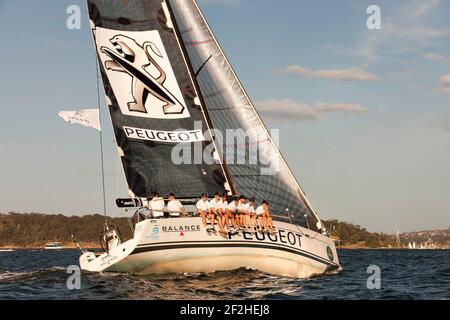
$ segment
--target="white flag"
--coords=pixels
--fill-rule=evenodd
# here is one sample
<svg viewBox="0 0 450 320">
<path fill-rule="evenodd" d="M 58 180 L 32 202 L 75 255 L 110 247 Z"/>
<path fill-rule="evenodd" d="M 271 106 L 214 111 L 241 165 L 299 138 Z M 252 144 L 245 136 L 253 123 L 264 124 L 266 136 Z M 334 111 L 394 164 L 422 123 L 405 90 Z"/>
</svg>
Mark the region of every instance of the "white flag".
<svg viewBox="0 0 450 320">
<path fill-rule="evenodd" d="M 99 109 L 86 109 L 88 110 L 72 111 L 63 111 L 59 113 L 59 116 L 69 123 L 74 124 L 80 124 L 87 127 L 91 127 L 101 131 L 100 120 Z"/>
</svg>

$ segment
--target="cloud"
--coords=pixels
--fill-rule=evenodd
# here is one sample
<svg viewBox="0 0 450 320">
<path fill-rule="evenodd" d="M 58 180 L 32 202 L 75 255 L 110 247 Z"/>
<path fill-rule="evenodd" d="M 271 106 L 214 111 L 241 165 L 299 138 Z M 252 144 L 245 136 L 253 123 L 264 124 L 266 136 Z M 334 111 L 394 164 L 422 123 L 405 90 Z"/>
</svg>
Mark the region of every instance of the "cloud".
<svg viewBox="0 0 450 320">
<path fill-rule="evenodd" d="M 308 105 L 292 101 L 288 99 L 277 100 L 272 98 L 271 100 L 261 101 L 256 103 L 257 109 L 258 111 L 272 119 L 283 119 L 296 121 L 301 120 L 312 120 L 317 119 L 317 112 L 312 108 Z"/>
<path fill-rule="evenodd" d="M 364 113 L 370 111 L 365 107 L 364 107 L 359 104 L 353 104 L 333 103 L 318 103 L 316 106 L 317 110 L 325 112 L 337 112 L 358 113 Z"/>
<path fill-rule="evenodd" d="M 442 55 L 431 53 L 427 53 L 423 55 L 423 59 L 424 58 L 428 60 L 438 62 L 438 61 L 442 61 L 446 60 L 446 57 Z"/>
<path fill-rule="evenodd" d="M 332 112 L 349 113 L 365 113 L 369 111 L 368 109 L 358 104 L 332 103 L 324 103 L 320 102 L 313 106 L 306 104 L 293 101 L 289 99 L 283 99 L 279 100 L 275 99 L 256 102 L 257 110 L 267 117 L 273 119 L 278 120 L 295 121 L 316 120 Z"/>
<path fill-rule="evenodd" d="M 448 74 L 443 76 L 439 79 L 441 87 L 440 87 L 439 91 L 445 93 L 450 94 L 450 74 Z"/>
<path fill-rule="evenodd" d="M 291 65 L 279 71 L 284 73 L 295 74 L 308 77 L 328 79 L 346 81 L 373 81 L 377 79 L 377 76 L 373 74 L 356 67 L 347 69 L 334 69 L 313 70 L 305 68 L 295 65 Z"/>
<path fill-rule="evenodd" d="M 450 86 L 450 74 L 449 74 L 442 76 L 440 79 L 441 84 L 444 86 Z"/>
<path fill-rule="evenodd" d="M 356 56 L 364 58 L 368 66 L 383 57 L 395 55 L 402 55 L 435 46 L 441 45 L 445 38 L 450 36 L 450 28 L 435 28 L 436 21 L 445 19 L 446 17 L 440 13 L 446 12 L 439 7 L 442 1 L 436 0 L 412 0 L 405 2 L 393 2 L 392 8 L 386 9 L 382 9 L 382 30 L 364 30 L 359 37 L 359 42 L 353 48 L 343 47 L 336 49 L 338 53 Z"/>
</svg>

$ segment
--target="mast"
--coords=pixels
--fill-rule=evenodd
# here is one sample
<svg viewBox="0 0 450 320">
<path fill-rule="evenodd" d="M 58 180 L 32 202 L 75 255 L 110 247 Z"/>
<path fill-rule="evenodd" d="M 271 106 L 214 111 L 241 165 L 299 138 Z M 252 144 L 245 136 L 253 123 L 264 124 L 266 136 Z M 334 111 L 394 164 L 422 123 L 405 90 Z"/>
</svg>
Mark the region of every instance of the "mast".
<svg viewBox="0 0 450 320">
<path fill-rule="evenodd" d="M 206 104 L 202 93 L 199 86 L 197 76 L 201 69 L 201 67 L 196 73 L 188 57 L 187 51 L 184 42 L 180 39 L 182 39 L 178 25 L 177 19 L 171 19 L 174 14 L 172 8 L 170 4 L 170 0 L 163 0 L 163 3 L 166 3 L 170 16 L 171 21 L 176 35 L 177 40 L 182 51 L 185 62 L 188 67 L 191 78 L 195 88 L 194 88 L 200 101 L 201 106 L 204 117 L 208 127 L 209 132 L 212 133 L 213 124 L 207 108 L 204 107 Z M 238 194 L 235 186 L 233 180 L 231 173 L 227 165 L 224 157 L 222 156 L 220 160 L 221 166 L 226 179 L 231 191 L 234 196 Z M 214 138 L 211 133 L 211 137 L 213 144 L 214 142 L 215 151 L 219 152 Z M 210 60 L 208 59 L 203 66 Z"/>
</svg>

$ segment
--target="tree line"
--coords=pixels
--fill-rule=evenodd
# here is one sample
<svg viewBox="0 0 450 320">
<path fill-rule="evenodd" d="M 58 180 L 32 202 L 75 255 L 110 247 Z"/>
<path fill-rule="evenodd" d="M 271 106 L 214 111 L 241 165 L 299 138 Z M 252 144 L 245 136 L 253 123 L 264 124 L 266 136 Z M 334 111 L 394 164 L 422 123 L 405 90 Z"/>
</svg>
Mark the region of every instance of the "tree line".
<svg viewBox="0 0 450 320">
<path fill-rule="evenodd" d="M 50 215 L 34 213 L 25 214 L 11 213 L 6 214 L 0 214 L 0 246 L 16 246 L 21 247 L 42 246 L 49 242 L 56 242 L 71 243 L 71 232 L 79 242 L 85 243 L 98 244 L 101 230 L 105 221 L 103 216 L 97 214 L 93 215 L 78 216 Z M 329 220 L 323 222 L 334 237 L 339 238 L 339 245 L 344 246 L 349 246 L 356 245 L 368 247 L 380 247 L 395 246 L 395 236 L 379 233 L 373 233 L 360 226 L 336 220 Z M 108 223 L 118 226 L 124 240 L 132 238 L 130 223 L 127 218 L 111 218 Z"/>
<path fill-rule="evenodd" d="M 10 213 L 8 214 L 0 214 L 0 246 L 16 246 L 21 247 L 42 246 L 49 242 L 59 242 L 68 243 L 72 242 L 71 237 L 71 232 L 75 237 L 77 241 L 84 243 L 98 243 L 100 238 L 100 233 L 105 222 L 105 218 L 99 214 L 92 215 L 67 217 L 63 215 L 49 215 L 33 213 L 25 214 Z M 114 218 L 109 220 L 109 223 L 117 226 L 121 231 L 124 238 L 131 239 L 131 230 L 128 222 L 126 218 Z"/>
</svg>

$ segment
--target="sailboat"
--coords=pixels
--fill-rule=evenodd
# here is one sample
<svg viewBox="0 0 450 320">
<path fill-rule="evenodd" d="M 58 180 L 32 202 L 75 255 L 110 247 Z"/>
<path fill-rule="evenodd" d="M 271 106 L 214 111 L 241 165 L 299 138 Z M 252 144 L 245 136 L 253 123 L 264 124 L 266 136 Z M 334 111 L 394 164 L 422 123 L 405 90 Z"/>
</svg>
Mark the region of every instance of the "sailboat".
<svg viewBox="0 0 450 320">
<path fill-rule="evenodd" d="M 123 242 L 116 227 L 106 225 L 103 232 L 104 252 L 84 252 L 80 258 L 81 269 L 93 272 L 120 272 L 134 274 L 205 273 L 245 268 L 271 274 L 297 278 L 306 278 L 341 269 L 334 242 L 292 173 L 231 66 L 195 0 L 88 0 L 89 17 L 101 75 L 120 157 L 129 190 L 128 198 L 118 199 L 115 203 L 121 208 L 135 211 L 133 239 Z M 274 224 L 274 232 L 264 232 L 255 228 L 222 235 L 209 231 L 195 213 L 175 218 L 153 218 L 148 209 L 152 190 L 162 194 L 174 193 L 187 206 L 195 204 L 200 194 L 226 193 L 231 196 L 244 195 L 255 197 L 258 202 L 268 200 Z M 230 131 L 235 135 L 233 140 L 219 143 Z M 196 155 L 199 149 L 203 159 L 199 161 Z M 258 150 L 257 157 L 252 156 L 254 149 Z"/>
</svg>

